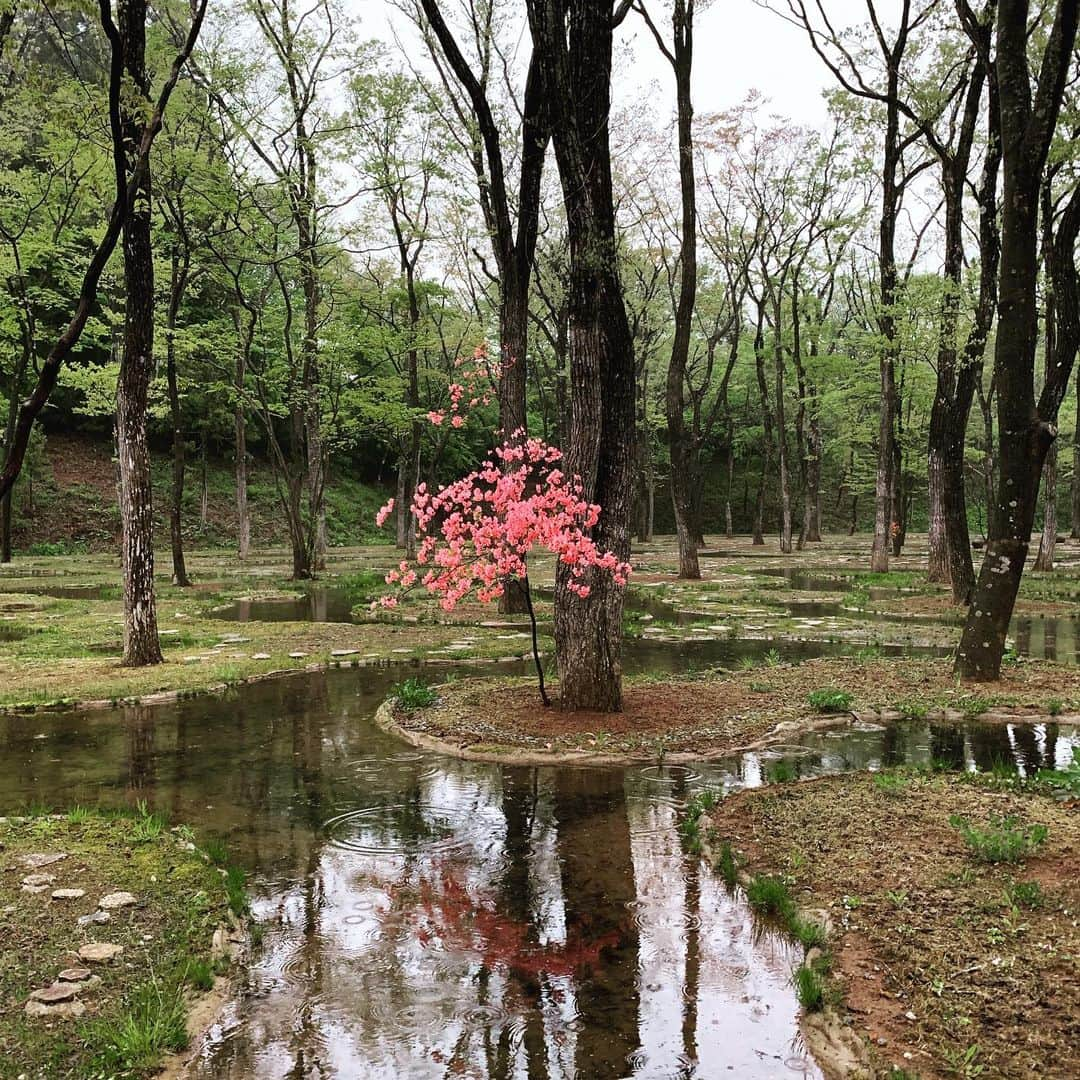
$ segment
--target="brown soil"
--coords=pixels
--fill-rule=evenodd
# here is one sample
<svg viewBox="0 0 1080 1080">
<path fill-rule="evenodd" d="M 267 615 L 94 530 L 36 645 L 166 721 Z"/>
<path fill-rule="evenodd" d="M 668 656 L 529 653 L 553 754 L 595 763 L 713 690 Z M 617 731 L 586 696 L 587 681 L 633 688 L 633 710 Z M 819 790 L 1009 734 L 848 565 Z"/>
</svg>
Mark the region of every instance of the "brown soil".
<svg viewBox="0 0 1080 1080">
<path fill-rule="evenodd" d="M 1080 706 L 1080 670 L 1035 661 L 1009 665 L 1004 679 L 991 688 L 958 686 L 947 659 L 897 659 L 862 661 L 832 658 L 689 678 L 626 681 L 622 713 L 564 712 L 558 707 L 557 686 L 552 691 L 553 707 L 543 708 L 534 680 L 467 680 L 442 687 L 437 704 L 425 709 L 395 712 L 395 720 L 403 729 L 433 737 L 457 748 L 515 749 L 554 752 L 585 750 L 626 755 L 683 752 L 718 755 L 760 740 L 780 725 L 791 728 L 828 718 L 810 708 L 807 695 L 817 688 L 841 688 L 852 694 L 851 711 L 863 713 L 887 712 L 897 708 L 978 714 L 993 710 L 992 718 L 1056 709 L 1064 714 Z"/>
<path fill-rule="evenodd" d="M 832 927 L 831 946 L 850 1021 L 872 1044 L 883 1077 L 892 1066 L 922 1078 L 977 1075 L 1014 1080 L 1074 1077 L 1080 1026 L 1080 931 L 1075 914 L 1080 901 L 1080 818 L 1074 805 L 988 779 L 905 775 L 896 790 L 887 790 L 870 775 L 839 777 L 739 793 L 724 800 L 711 814 L 712 841 L 729 840 L 751 873 L 783 874 L 799 907 L 827 910 Z M 1024 823 L 1042 823 L 1049 829 L 1044 848 L 1021 865 L 977 862 L 948 820 L 954 813 L 984 827 L 992 816 L 1015 815 Z M 1038 881 L 1044 897 L 1037 909 L 1012 905 L 1007 894 L 1015 881 Z"/>
</svg>

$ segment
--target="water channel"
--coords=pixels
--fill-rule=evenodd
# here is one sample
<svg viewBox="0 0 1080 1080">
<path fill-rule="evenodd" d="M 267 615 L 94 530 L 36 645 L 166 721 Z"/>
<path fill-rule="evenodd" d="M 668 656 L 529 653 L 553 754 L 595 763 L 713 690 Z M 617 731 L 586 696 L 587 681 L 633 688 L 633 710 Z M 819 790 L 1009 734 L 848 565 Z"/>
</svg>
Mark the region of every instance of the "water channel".
<svg viewBox="0 0 1080 1080">
<path fill-rule="evenodd" d="M 790 973 L 798 955 L 784 939 L 752 918 L 744 903 L 680 846 L 676 821 L 687 795 L 703 786 L 729 789 L 766 782 L 779 763 L 796 776 L 934 761 L 963 769 L 1011 766 L 1023 772 L 1066 763 L 1080 732 L 1061 725 L 848 725 L 800 738 L 785 746 L 693 768 L 656 765 L 623 769 L 513 768 L 471 763 L 414 751 L 373 726 L 372 714 L 402 670 L 350 669 L 253 684 L 216 698 L 102 712 L 0 717 L 0 805 L 132 802 L 141 798 L 203 834 L 220 837 L 250 874 L 255 914 L 267 931 L 242 988 L 196 1062 L 195 1077 L 207 1078 L 410 1077 L 564 1078 L 816 1077 L 820 1073 L 800 1043 Z"/>
</svg>

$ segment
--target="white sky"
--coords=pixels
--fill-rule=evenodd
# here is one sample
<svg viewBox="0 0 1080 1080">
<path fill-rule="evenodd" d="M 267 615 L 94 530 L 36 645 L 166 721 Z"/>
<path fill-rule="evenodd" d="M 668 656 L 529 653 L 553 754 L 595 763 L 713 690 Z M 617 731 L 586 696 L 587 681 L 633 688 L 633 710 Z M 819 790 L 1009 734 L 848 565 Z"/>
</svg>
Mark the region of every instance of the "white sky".
<svg viewBox="0 0 1080 1080">
<path fill-rule="evenodd" d="M 822 126 L 826 113 L 821 91 L 834 85 L 833 78 L 811 48 L 805 33 L 749 0 L 713 0 L 696 18 L 695 36 L 694 105 L 698 114 L 727 109 L 741 102 L 751 90 L 758 90 L 771 102 L 771 111 L 804 125 Z M 638 15 L 631 14 L 618 32 L 618 44 L 631 51 L 615 82 L 616 105 L 632 103 L 636 98 L 644 98 L 660 111 L 663 106 L 655 98 L 656 85 L 673 100 L 672 74 Z M 413 39 L 400 15 L 392 10 L 387 0 L 344 0 L 348 10 L 360 17 L 360 36 L 392 40 L 392 26 L 401 28 L 403 38 Z M 838 29 L 866 19 L 866 0 L 824 0 L 825 8 Z M 646 0 L 661 31 L 668 31 L 667 4 Z M 879 0 L 877 5 L 886 23 L 894 8 L 898 12 L 902 0 Z M 770 0 L 777 9 L 786 10 L 786 0 Z M 447 0 L 447 11 L 452 11 L 456 0 Z"/>
</svg>

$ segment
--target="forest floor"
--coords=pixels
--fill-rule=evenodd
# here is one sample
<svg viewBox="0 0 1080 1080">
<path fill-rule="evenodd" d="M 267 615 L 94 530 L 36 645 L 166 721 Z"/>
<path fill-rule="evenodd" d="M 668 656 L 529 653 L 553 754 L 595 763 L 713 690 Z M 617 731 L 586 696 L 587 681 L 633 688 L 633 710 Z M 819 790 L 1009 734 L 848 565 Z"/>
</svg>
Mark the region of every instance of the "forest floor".
<svg viewBox="0 0 1080 1080">
<path fill-rule="evenodd" d="M 683 704 L 701 688 L 666 687 L 663 672 L 746 670 L 708 681 L 709 707 L 742 719 L 709 747 L 761 736 L 770 716 L 776 721 L 817 713 L 807 700 L 813 691 L 833 688 L 852 695 L 840 711 L 891 708 L 913 715 L 948 706 L 970 716 L 981 707 L 1024 706 L 1059 715 L 1080 708 L 1076 661 L 1080 656 L 1080 622 L 1071 617 L 1080 588 L 1080 545 L 1060 545 L 1058 571 L 1025 576 L 1015 631 L 1020 653 L 1062 663 L 1034 663 L 1011 656 L 1003 682 L 988 688 L 961 688 L 951 681 L 947 663 L 929 663 L 955 647 L 960 615 L 942 588 L 925 583 L 925 541 L 916 536 L 886 576 L 865 572 L 868 537 L 836 537 L 788 556 L 741 538 L 717 541 L 702 554 L 703 579 L 691 583 L 674 578 L 675 552 L 670 537 L 635 546 L 626 614 L 630 712 L 645 726 L 629 732 L 626 718 L 580 717 L 576 733 L 549 713 L 532 715 L 533 692 L 524 687 L 505 729 L 536 724 L 529 743 L 557 740 L 578 750 L 605 736 L 637 752 L 671 728 L 670 744 L 693 750 L 703 703 L 680 720 Z M 359 664 L 521 659 L 530 648 L 527 619 L 500 616 L 494 605 L 464 604 L 448 615 L 427 595 L 411 594 L 394 613 L 369 611 L 371 600 L 387 590 L 381 578 L 399 557 L 391 546 L 332 548 L 326 571 L 315 584 L 290 581 L 287 550 L 260 548 L 242 565 L 225 549 L 200 549 L 187 554 L 193 589 L 169 585 L 167 551 L 157 552 L 159 621 L 167 664 L 135 670 L 121 667 L 122 606 L 118 558 L 110 554 L 21 555 L 0 570 L 0 708 L 25 709 L 142 700 L 194 693 L 291 670 Z M 541 558 L 532 565 L 542 650 L 553 675 L 550 638 L 552 562 Z M 492 732 L 464 731 L 465 737 L 490 743 Z"/>
<path fill-rule="evenodd" d="M 735 865 L 752 904 L 791 924 L 807 918 L 828 929 L 825 941 L 815 940 L 807 960 L 810 1006 L 833 1007 L 872 1050 L 878 1076 L 915 1078 L 994 1076 L 1011 1080 L 1074 1077 L 1080 1019 L 1080 982 L 1078 978 L 1080 881 L 1075 871 L 1080 857 L 1080 771 L 1056 775 L 1063 784 L 981 774 L 948 775 L 898 770 L 834 777 L 740 792 L 722 799 L 702 820 L 706 849 L 713 858 L 722 852 L 730 881 Z"/>
<path fill-rule="evenodd" d="M 141 809 L 123 814 L 76 808 L 65 814 L 0 818 L 0 902 L 5 944 L 0 959 L 0 1077 L 148 1076 L 189 1045 L 227 996 L 230 967 L 248 945 L 243 876 L 233 869 L 222 869 L 194 846 L 190 834 Z"/>
</svg>

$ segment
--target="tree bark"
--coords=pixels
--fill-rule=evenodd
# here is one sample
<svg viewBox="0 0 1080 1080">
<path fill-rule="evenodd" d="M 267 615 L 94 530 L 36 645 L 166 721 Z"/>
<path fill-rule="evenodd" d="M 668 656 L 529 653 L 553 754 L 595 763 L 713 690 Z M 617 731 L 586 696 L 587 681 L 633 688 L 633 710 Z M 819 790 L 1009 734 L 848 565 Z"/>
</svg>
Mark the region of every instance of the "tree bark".
<svg viewBox="0 0 1080 1080">
<path fill-rule="evenodd" d="M 634 363 L 630 330 L 618 274 L 608 125 L 614 19 L 610 4 L 587 0 L 527 0 L 530 25 L 552 111 L 552 134 L 564 197 L 571 262 L 569 279 L 571 427 L 566 470 L 582 479 L 586 499 L 603 507 L 592 536 L 600 548 L 628 560 L 634 460 Z M 569 568 L 559 564 L 556 577 L 555 634 L 561 707 L 617 712 L 621 707 L 623 590 L 606 574 L 595 573 L 588 598 L 577 598 L 569 589 Z"/>
<path fill-rule="evenodd" d="M 186 253 L 182 259 L 175 247 L 171 255 L 171 280 L 166 322 L 166 350 L 167 384 L 172 432 L 172 477 L 170 511 L 170 533 L 172 564 L 172 583 L 183 588 L 192 585 L 185 564 L 182 530 L 182 509 L 184 489 L 186 448 L 178 383 L 175 342 L 176 323 L 180 305 L 185 292 L 189 273 L 189 258 Z"/>
<path fill-rule="evenodd" d="M 147 426 L 148 391 L 153 372 L 154 279 L 151 240 L 151 174 L 147 165 L 123 226 L 122 242 L 126 298 L 123 345 L 117 391 L 116 425 L 119 460 L 124 600 L 123 665 L 141 666 L 163 662 L 157 628 L 154 569 L 152 493 Z M 134 169 L 146 122 L 141 108 L 150 88 L 145 66 L 146 0 L 122 0 L 118 9 L 118 26 L 123 42 L 125 72 L 138 93 L 138 100 L 122 100 L 124 147 L 128 170 Z"/>
<path fill-rule="evenodd" d="M 997 396 L 1000 475 L 995 513 L 986 551 L 956 659 L 956 670 L 963 678 L 997 680 L 1009 625 L 1028 552 L 1044 459 L 1057 434 L 1056 417 L 1070 375 L 1080 330 L 1074 250 L 1080 227 L 1080 189 L 1075 190 L 1058 227 L 1051 270 L 1061 323 L 1056 343 L 1057 357 L 1037 402 L 1033 388 L 1037 332 L 1037 278 L 1038 192 L 1061 105 L 1080 12 L 1079 0 L 1059 0 L 1044 52 L 1033 100 L 1027 60 L 1029 0 L 1000 0 L 998 14 L 997 78 L 1000 107 L 1004 175 L 999 313 L 994 366 Z"/>
</svg>

